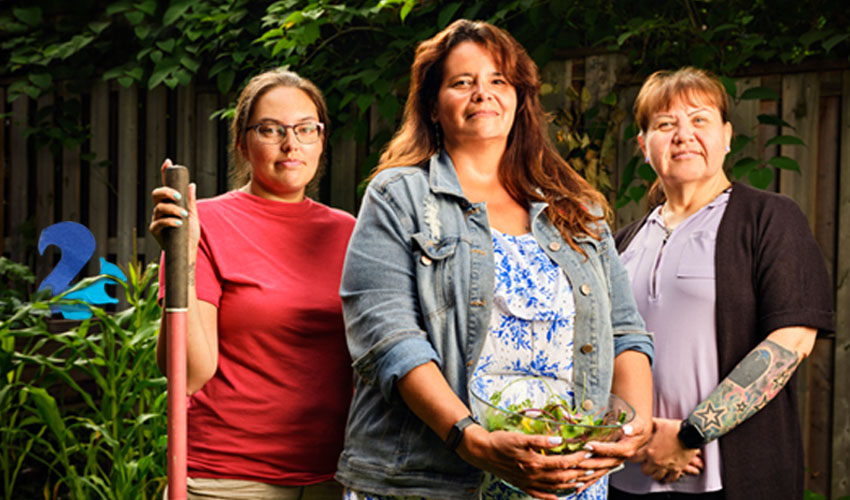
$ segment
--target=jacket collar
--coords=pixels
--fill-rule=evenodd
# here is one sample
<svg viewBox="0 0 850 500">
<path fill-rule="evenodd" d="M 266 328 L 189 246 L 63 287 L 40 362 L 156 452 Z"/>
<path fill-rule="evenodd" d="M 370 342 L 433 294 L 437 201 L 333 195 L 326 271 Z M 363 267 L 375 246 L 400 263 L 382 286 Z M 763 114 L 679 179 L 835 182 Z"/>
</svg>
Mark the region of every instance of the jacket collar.
<svg viewBox="0 0 850 500">
<path fill-rule="evenodd" d="M 435 193 L 447 194 L 466 199 L 461 188 L 452 160 L 444 148 L 438 153 L 431 156 L 429 166 L 429 182 L 431 191 Z"/>
</svg>

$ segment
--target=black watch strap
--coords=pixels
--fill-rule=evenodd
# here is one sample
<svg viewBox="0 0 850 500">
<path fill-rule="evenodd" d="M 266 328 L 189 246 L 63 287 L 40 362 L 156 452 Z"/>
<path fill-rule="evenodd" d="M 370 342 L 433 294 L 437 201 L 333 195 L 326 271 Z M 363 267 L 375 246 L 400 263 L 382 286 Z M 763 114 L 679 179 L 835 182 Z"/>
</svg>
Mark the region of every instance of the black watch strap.
<svg viewBox="0 0 850 500">
<path fill-rule="evenodd" d="M 684 447 L 690 449 L 694 449 L 702 447 L 705 443 L 705 437 L 701 429 L 686 419 L 682 421 L 677 437 Z"/>
<path fill-rule="evenodd" d="M 454 424 L 450 430 L 445 442 L 445 447 L 451 451 L 456 450 L 463 438 L 464 430 L 470 425 L 477 423 L 477 422 L 473 416 L 469 415 Z"/>
</svg>

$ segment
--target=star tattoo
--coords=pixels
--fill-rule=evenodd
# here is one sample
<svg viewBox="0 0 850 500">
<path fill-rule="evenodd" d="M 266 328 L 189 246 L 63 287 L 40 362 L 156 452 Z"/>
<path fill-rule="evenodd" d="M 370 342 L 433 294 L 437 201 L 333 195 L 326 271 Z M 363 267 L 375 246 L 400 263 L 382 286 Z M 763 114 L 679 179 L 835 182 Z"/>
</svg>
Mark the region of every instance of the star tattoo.
<svg viewBox="0 0 850 500">
<path fill-rule="evenodd" d="M 726 408 L 715 408 L 709 400 L 705 405 L 705 407 L 694 413 L 694 416 L 698 418 L 702 424 L 703 431 L 708 431 L 713 429 L 720 430 L 723 428 L 723 424 L 719 418 L 728 412 Z"/>
</svg>

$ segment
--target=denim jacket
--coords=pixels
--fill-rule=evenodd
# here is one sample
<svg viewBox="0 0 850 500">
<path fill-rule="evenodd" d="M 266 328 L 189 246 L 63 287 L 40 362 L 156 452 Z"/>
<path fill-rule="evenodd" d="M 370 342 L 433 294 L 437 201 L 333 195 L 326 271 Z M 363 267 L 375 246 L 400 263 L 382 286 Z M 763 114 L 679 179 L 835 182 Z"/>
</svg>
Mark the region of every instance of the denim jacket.
<svg viewBox="0 0 850 500">
<path fill-rule="evenodd" d="M 494 266 L 492 242 L 485 203 L 470 203 L 463 195 L 450 157 L 443 151 L 423 166 L 392 168 L 379 173 L 367 188 L 345 260 L 341 290 L 348 345 L 354 362 L 356 388 L 349 416 L 344 449 L 339 462 L 337 480 L 352 488 L 372 493 L 461 499 L 475 497 L 482 472 L 445 448 L 438 436 L 407 407 L 395 389 L 396 382 L 417 366 L 434 360 L 457 395 L 468 405 L 468 384 L 488 331 L 494 288 Z M 532 235 L 551 258 L 563 269 L 572 285 L 576 307 L 574 373 L 576 385 L 586 385 L 587 405 L 605 405 L 610 390 L 615 355 L 632 348 L 653 357 L 652 341 L 635 306 L 627 275 L 619 260 L 610 232 L 604 223 L 601 242 L 589 237 L 575 238 L 589 258 L 573 251 L 544 213 L 545 203 L 533 202 L 529 208 Z"/>
</svg>

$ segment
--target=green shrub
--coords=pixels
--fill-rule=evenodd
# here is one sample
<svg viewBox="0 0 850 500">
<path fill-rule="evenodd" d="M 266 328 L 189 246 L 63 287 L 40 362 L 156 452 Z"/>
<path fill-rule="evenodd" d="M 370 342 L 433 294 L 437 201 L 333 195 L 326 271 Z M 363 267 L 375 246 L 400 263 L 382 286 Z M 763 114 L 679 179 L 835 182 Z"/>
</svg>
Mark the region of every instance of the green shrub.
<svg viewBox="0 0 850 500">
<path fill-rule="evenodd" d="M 25 302 L 19 297 L 1 297 L 0 306 L 17 299 L 14 314 L 8 306 L 0 309 L 0 402 L 0 467 L 3 471 L 3 498 L 144 499 L 161 496 L 166 480 L 165 452 L 166 442 L 166 380 L 158 372 L 155 361 L 155 347 L 161 311 L 157 303 L 157 264 L 149 264 L 146 269 L 130 264 L 127 282 L 119 282 L 127 298 L 128 309 L 112 314 L 90 305 L 93 316 L 63 331 L 53 332 L 48 319 L 50 305 L 81 302 L 63 300 L 65 294 L 89 285 L 105 276 L 84 279 L 65 293 L 55 298 L 37 295 Z"/>
</svg>

